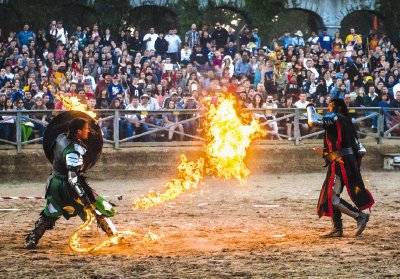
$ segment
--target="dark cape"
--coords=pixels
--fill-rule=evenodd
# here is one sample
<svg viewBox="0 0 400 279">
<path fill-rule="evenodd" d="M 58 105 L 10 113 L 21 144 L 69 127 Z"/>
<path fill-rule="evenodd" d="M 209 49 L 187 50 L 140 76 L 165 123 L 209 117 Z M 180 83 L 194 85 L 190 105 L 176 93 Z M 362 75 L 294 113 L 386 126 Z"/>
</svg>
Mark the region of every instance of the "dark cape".
<svg viewBox="0 0 400 279">
<path fill-rule="evenodd" d="M 353 148 L 353 154 L 345 155 L 341 157 L 341 162 L 336 161 L 330 162 L 329 161 L 327 175 L 322 187 L 317 207 L 317 212 L 319 217 L 326 216 L 333 216 L 333 208 L 331 200 L 335 179 L 335 175 L 339 176 L 342 184 L 346 187 L 348 193 L 352 201 L 357 207 L 360 210 L 364 210 L 369 208 L 374 204 L 374 200 L 370 192 L 366 189 L 360 172 L 359 161 L 357 157 L 357 150 L 354 144 L 356 135 L 355 129 L 349 118 L 341 114 L 337 114 L 338 119 L 333 125 L 325 126 L 324 152 L 330 153 L 332 152 L 339 151 L 345 148 Z"/>
</svg>

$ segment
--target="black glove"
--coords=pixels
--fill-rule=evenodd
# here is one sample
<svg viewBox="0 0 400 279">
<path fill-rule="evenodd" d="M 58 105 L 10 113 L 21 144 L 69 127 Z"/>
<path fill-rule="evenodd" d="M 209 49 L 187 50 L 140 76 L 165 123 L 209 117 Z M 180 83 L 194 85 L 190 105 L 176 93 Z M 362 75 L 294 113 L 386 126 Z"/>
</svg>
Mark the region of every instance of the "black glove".
<svg viewBox="0 0 400 279">
<path fill-rule="evenodd" d="M 89 199 L 86 195 L 82 195 L 84 196 L 80 197 L 80 199 L 86 208 L 91 208 L 91 203 Z"/>
</svg>

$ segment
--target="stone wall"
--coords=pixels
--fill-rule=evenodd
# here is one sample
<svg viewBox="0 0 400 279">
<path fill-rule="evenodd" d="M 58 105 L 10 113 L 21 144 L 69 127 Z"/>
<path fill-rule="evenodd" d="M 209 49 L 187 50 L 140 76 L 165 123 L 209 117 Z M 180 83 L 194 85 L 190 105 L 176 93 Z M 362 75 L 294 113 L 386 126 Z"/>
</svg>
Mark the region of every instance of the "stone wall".
<svg viewBox="0 0 400 279">
<path fill-rule="evenodd" d="M 88 171 L 87 176 L 92 179 L 122 179 L 126 177 L 135 177 L 142 179 L 150 177 L 161 176 L 172 177 L 176 172 L 176 167 L 179 162 L 180 154 L 185 154 L 189 160 L 194 160 L 202 154 L 200 146 L 170 146 L 168 147 L 133 147 L 116 150 L 105 148 L 99 161 L 94 168 Z M 290 144 L 254 144 L 249 150 L 246 163 L 250 170 L 255 173 L 272 173 L 325 172 L 324 163 L 320 155 L 312 151 L 312 147 L 321 147 L 321 141 L 298 145 L 297 147 Z M 51 170 L 51 166 L 40 149 L 25 149 L 20 155 L 14 150 L 0 150 L 0 171 L 1 183 L 7 182 L 30 181 L 44 181 Z M 380 145 L 372 142 L 363 144 L 367 147 L 367 154 L 363 161 L 363 169 L 374 170 L 383 170 L 383 153 L 400 153 L 400 142 L 391 141 Z"/>
</svg>

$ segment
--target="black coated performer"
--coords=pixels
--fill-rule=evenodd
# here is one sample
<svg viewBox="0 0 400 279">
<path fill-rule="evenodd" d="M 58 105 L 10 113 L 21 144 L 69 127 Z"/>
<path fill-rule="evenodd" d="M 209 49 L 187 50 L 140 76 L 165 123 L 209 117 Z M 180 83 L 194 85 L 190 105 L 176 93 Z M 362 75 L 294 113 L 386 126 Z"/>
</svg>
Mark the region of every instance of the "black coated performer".
<svg viewBox="0 0 400 279">
<path fill-rule="evenodd" d="M 359 141 L 357 135 L 356 130 L 348 114 L 347 106 L 342 99 L 333 99 L 329 104 L 327 113 L 322 116 L 316 113 L 313 103 L 307 106 L 308 122 L 309 126 L 314 127 L 320 127 L 325 130 L 323 155 L 327 163 L 328 170 L 326 178 L 321 189 L 317 210 L 319 217 L 326 216 L 332 217 L 333 229 L 321 236 L 325 238 L 338 237 L 343 237 L 342 213 L 343 213 L 355 219 L 357 223 L 357 228 L 354 236 L 358 236 L 364 231 L 370 215 L 361 211 L 371 208 L 374 203 L 374 200 L 371 194 L 365 187 L 360 171 L 361 160 L 366 151 Z M 345 186 L 354 206 L 339 197 Z"/>
<path fill-rule="evenodd" d="M 76 112 L 65 112 L 54 119 L 47 129 L 45 134 L 43 143 L 46 155 L 52 163 L 52 173 L 46 191 L 46 205 L 39 218 L 36 222 L 34 228 L 28 235 L 26 239 L 26 248 L 31 249 L 35 248 L 46 230 L 52 229 L 59 218 L 63 216 L 67 219 L 78 215 L 82 220 L 86 220 L 85 208 L 90 208 L 95 215 L 99 227 L 109 236 L 116 233 L 115 227 L 108 217 L 114 216 L 115 212 L 111 205 L 100 196 L 91 188 L 87 184 L 81 173 L 85 168 L 85 161 L 89 164 L 94 164 L 97 159 L 102 146 L 101 133 L 96 134 L 95 130 L 91 129 L 89 120 L 100 132 L 94 120 L 82 113 Z M 61 133 L 57 134 L 57 130 L 61 131 L 67 127 L 67 133 Z M 95 156 L 90 156 L 89 152 L 96 152 Z M 75 117 L 79 115 L 87 118 Z M 88 139 L 92 136 L 92 142 Z M 91 142 L 91 146 L 86 145 Z"/>
</svg>

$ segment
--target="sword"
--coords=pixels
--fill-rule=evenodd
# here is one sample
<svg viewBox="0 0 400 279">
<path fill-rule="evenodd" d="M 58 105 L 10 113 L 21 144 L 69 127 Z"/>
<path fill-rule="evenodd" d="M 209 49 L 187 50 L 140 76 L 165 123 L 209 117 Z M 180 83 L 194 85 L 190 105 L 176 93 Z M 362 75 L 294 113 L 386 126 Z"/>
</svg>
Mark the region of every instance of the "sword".
<svg viewBox="0 0 400 279">
<path fill-rule="evenodd" d="M 321 155 L 325 158 L 329 160 L 330 162 L 334 162 L 343 163 L 342 159 L 341 158 L 340 154 L 336 153 L 338 152 L 333 152 L 329 153 L 325 152 L 320 148 L 313 148 L 313 151 Z"/>
</svg>

